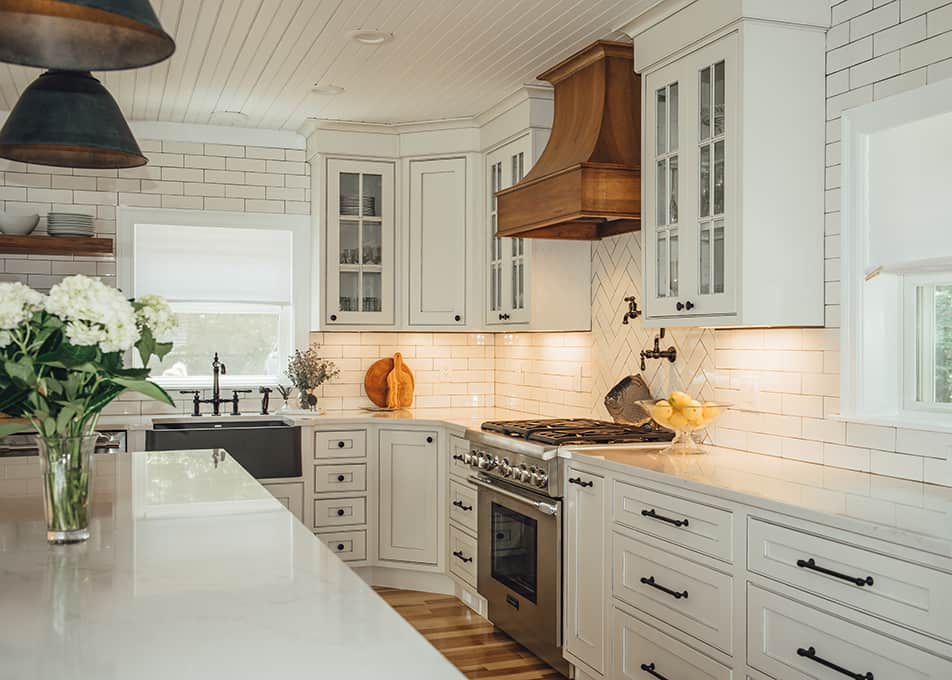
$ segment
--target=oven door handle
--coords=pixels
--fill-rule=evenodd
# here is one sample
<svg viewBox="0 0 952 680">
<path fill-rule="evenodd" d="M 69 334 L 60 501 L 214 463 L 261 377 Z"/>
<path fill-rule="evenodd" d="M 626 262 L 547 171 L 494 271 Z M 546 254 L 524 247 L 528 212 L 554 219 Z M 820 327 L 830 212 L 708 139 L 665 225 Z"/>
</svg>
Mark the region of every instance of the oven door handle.
<svg viewBox="0 0 952 680">
<path fill-rule="evenodd" d="M 547 503 L 530 499 L 487 482 L 475 476 L 471 476 L 467 479 L 476 486 L 483 488 L 530 506 L 534 508 L 543 514 L 553 516 L 558 514 L 558 505 Z"/>
</svg>

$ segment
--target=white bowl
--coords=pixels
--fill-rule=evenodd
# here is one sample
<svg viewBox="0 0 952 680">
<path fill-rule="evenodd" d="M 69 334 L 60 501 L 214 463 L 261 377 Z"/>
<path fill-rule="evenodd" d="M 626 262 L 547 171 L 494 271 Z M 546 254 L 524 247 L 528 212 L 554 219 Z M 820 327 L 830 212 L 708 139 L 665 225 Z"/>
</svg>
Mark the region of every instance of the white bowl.
<svg viewBox="0 0 952 680">
<path fill-rule="evenodd" d="M 38 223 L 39 219 L 39 215 L 16 215 L 4 213 L 0 213 L 0 233 L 11 235 L 25 235 L 29 234 L 34 230 Z"/>
</svg>

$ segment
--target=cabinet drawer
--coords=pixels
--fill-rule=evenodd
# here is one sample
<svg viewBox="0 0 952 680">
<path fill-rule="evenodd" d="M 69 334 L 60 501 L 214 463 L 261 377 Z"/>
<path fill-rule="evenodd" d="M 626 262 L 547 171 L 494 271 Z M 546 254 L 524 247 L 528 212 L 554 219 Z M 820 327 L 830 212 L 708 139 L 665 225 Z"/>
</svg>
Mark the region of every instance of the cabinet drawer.
<svg viewBox="0 0 952 680">
<path fill-rule="evenodd" d="M 342 498 L 340 499 L 315 499 L 314 504 L 314 527 L 322 527 L 364 524 L 366 520 L 366 498 Z"/>
<path fill-rule="evenodd" d="M 455 527 L 451 526 L 449 533 L 449 544 L 450 548 L 449 561 L 449 571 L 475 588 L 477 583 L 476 576 L 477 540 Z"/>
<path fill-rule="evenodd" d="M 615 657 L 613 666 L 620 679 L 645 680 L 651 677 L 690 680 L 731 680 L 734 676 L 732 670 L 660 631 L 656 628 L 613 607 L 611 628 L 614 636 L 613 652 Z M 649 671 L 653 671 L 658 676 L 651 676 Z"/>
<path fill-rule="evenodd" d="M 750 570 L 845 604 L 946 639 L 952 639 L 952 575 L 778 525 L 752 519 L 748 523 L 748 566 Z"/>
<path fill-rule="evenodd" d="M 314 465 L 314 486 L 316 492 L 325 492 L 366 491 L 366 464 L 347 464 L 345 465 Z"/>
<path fill-rule="evenodd" d="M 838 680 L 848 675 L 823 664 L 821 660 L 837 666 L 859 677 L 873 677 L 877 680 L 943 680 L 952 677 L 952 663 L 850 622 L 749 584 L 748 589 L 748 664 L 774 677 L 789 680 Z"/>
<path fill-rule="evenodd" d="M 733 561 L 733 516 L 731 512 L 711 506 L 625 483 L 616 481 L 613 492 L 612 509 L 613 521 L 682 546 L 729 562 Z"/>
<path fill-rule="evenodd" d="M 339 431 L 317 432 L 315 436 L 315 450 L 314 455 L 315 459 L 338 458 L 361 458 L 366 457 L 366 432 L 358 429 L 353 431 Z"/>
<path fill-rule="evenodd" d="M 470 486 L 451 479 L 450 483 L 449 504 L 449 518 L 475 534 L 477 530 L 477 491 Z"/>
<path fill-rule="evenodd" d="M 366 559 L 366 548 L 367 540 L 365 531 L 342 531 L 344 532 L 321 533 L 317 535 L 334 553 L 344 561 L 362 561 Z"/>
<path fill-rule="evenodd" d="M 454 435 L 449 435 L 450 464 L 449 468 L 451 473 L 464 479 L 474 473 L 472 467 L 466 464 L 462 457 L 469 452 L 470 448 L 469 442 L 465 439 Z"/>
<path fill-rule="evenodd" d="M 613 570 L 613 596 L 727 653 L 732 654 L 732 577 L 676 555 L 613 532 Z"/>
</svg>

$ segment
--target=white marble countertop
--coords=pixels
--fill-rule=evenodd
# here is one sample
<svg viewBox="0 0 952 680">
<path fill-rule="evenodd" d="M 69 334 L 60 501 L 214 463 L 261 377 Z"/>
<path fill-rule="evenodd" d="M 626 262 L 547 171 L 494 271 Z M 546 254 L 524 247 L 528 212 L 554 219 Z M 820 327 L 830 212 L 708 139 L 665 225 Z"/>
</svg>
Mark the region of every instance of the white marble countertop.
<svg viewBox="0 0 952 680">
<path fill-rule="evenodd" d="M 463 678 L 453 666 L 229 456 L 220 460 L 210 451 L 123 454 L 106 458 L 114 470 L 97 470 L 98 487 L 89 542 L 71 546 L 47 546 L 40 497 L 0 498 L 0 680 L 72 678 L 78 680 L 234 680 L 238 678 Z"/>
<path fill-rule="evenodd" d="M 719 496 L 744 504 L 786 514 L 905 546 L 952 558 L 952 488 L 758 454 L 713 448 L 701 455 L 668 455 L 655 448 L 638 448 L 623 445 L 559 450 L 561 457 L 577 460 L 625 474 L 633 473 L 664 484 Z"/>
</svg>

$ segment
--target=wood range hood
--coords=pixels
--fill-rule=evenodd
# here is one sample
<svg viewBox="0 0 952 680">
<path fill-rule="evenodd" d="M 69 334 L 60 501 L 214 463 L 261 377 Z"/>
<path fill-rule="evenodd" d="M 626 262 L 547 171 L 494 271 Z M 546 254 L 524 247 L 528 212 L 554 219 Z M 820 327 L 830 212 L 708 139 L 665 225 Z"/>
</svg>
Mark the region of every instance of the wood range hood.
<svg viewBox="0 0 952 680">
<path fill-rule="evenodd" d="M 497 192 L 498 236 L 555 239 L 592 240 L 641 229 L 641 98 L 640 77 L 633 72 L 633 47 L 628 43 L 598 41 L 538 77 L 554 86 L 554 114 L 552 130 L 546 148 L 527 176 L 514 186 Z"/>
</svg>

